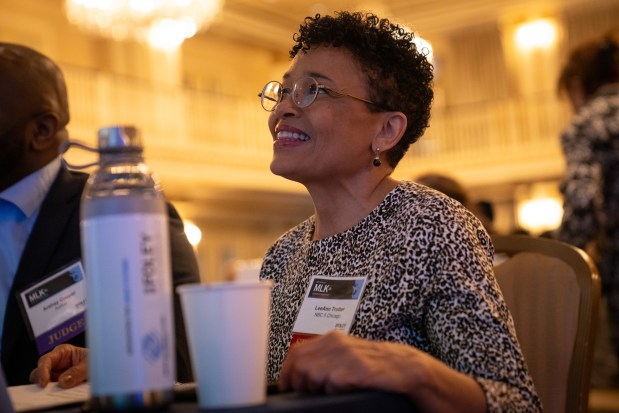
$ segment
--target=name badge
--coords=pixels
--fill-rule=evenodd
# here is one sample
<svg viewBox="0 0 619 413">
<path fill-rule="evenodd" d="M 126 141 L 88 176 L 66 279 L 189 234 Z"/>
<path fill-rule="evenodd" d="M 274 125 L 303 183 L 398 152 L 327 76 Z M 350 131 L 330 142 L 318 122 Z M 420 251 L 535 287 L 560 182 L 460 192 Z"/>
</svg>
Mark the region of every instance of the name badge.
<svg viewBox="0 0 619 413">
<path fill-rule="evenodd" d="M 39 354 L 43 354 L 58 345 L 83 332 L 85 327 L 86 289 L 84 271 L 80 261 L 72 264 L 19 292 L 18 292 L 20 304 L 36 344 Z"/>
<path fill-rule="evenodd" d="M 311 337 L 323 334 L 333 330 L 339 330 L 349 333 L 361 296 L 365 287 L 366 277 L 334 277 L 312 276 L 309 286 L 296 321 L 293 327 L 293 333 L 291 341 L 291 347 L 302 342 Z"/>
</svg>

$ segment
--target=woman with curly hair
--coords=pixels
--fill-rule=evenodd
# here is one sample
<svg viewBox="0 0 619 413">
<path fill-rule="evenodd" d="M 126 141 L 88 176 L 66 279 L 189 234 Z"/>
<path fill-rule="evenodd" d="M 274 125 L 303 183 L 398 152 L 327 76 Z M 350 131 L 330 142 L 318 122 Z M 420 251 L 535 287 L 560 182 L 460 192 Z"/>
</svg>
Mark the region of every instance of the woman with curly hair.
<svg viewBox="0 0 619 413">
<path fill-rule="evenodd" d="M 290 66 L 281 80 L 268 82 L 260 94 L 262 107 L 270 113 L 268 125 L 273 138 L 272 173 L 305 185 L 315 205 L 315 214 L 283 235 L 266 253 L 260 278 L 274 280 L 271 316 L 268 374 L 283 390 L 336 392 L 362 388 L 376 389 L 407 394 L 418 411 L 440 412 L 533 411 L 542 410 L 515 336 L 513 322 L 495 280 L 492 267 L 493 246 L 481 223 L 461 204 L 425 186 L 396 180 L 390 176 L 412 143 L 418 140 L 428 125 L 432 98 L 433 69 L 424 52 L 416 47 L 412 32 L 372 14 L 341 12 L 336 15 L 308 17 L 294 38 Z M 353 280 L 359 295 L 349 290 L 349 300 L 343 300 L 341 285 Z"/>
<path fill-rule="evenodd" d="M 269 380 L 279 382 L 280 389 L 307 392 L 339 392 L 357 389 L 376 389 L 408 395 L 416 412 L 534 412 L 542 410 L 515 336 L 514 325 L 492 272 L 493 249 L 489 236 L 475 216 L 453 199 L 422 185 L 394 180 L 391 174 L 412 143 L 419 139 L 429 122 L 432 93 L 433 70 L 424 53 L 415 46 L 413 33 L 371 14 L 341 12 L 336 15 L 307 18 L 294 38 L 290 66 L 281 80 L 268 82 L 260 94 L 262 107 L 270 113 L 268 124 L 273 138 L 272 172 L 305 185 L 315 205 L 315 214 L 286 233 L 266 252 L 260 278 L 273 280 L 270 339 L 267 372 Z M 32 379 L 44 383 L 61 357 L 42 359 Z M 75 360 L 86 357 L 73 348 Z"/>
</svg>

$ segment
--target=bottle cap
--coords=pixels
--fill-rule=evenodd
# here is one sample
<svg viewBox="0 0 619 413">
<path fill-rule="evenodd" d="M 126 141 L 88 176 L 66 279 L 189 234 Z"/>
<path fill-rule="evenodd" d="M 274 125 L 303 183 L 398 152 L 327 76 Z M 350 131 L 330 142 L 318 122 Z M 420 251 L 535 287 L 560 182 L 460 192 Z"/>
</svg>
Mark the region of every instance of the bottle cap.
<svg viewBox="0 0 619 413">
<path fill-rule="evenodd" d="M 118 125 L 100 128 L 98 131 L 98 141 L 99 151 L 105 152 L 128 151 L 143 151 L 139 130 L 133 126 Z"/>
</svg>

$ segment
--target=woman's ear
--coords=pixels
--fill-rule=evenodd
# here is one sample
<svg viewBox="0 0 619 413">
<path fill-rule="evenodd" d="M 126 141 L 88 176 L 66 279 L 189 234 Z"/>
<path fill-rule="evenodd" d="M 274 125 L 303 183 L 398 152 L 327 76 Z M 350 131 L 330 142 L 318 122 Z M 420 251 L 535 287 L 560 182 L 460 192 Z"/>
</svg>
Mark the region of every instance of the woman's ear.
<svg viewBox="0 0 619 413">
<path fill-rule="evenodd" d="M 34 120 L 35 124 L 32 134 L 31 144 L 34 151 L 45 151 L 51 149 L 55 149 L 58 143 L 57 135 L 59 126 L 58 118 L 54 115 L 50 113 L 47 113 L 39 116 Z"/>
<path fill-rule="evenodd" d="M 382 126 L 379 133 L 375 137 L 372 143 L 372 148 L 380 148 L 381 152 L 387 151 L 396 145 L 403 136 L 407 126 L 407 118 L 402 112 L 385 112 L 384 114 Z"/>
</svg>

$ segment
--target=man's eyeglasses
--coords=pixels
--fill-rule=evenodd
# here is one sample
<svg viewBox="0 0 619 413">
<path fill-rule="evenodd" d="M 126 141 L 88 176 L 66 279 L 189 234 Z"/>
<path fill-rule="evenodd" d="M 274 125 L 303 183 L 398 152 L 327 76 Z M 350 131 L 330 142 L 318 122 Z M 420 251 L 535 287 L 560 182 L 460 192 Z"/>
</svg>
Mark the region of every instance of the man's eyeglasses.
<svg viewBox="0 0 619 413">
<path fill-rule="evenodd" d="M 283 87 L 281 83 L 277 81 L 271 81 L 266 84 L 259 95 L 263 109 L 270 112 L 274 111 L 277 105 L 284 99 L 286 95 L 291 95 L 292 100 L 297 107 L 302 108 L 310 106 L 315 100 L 319 92 L 324 91 L 328 94 L 342 97 L 346 96 L 378 107 L 376 104 L 368 100 L 361 98 L 342 92 L 337 91 L 323 84 L 319 84 L 317 80 L 311 77 L 305 77 L 300 79 L 294 84 L 292 89 Z"/>
</svg>

